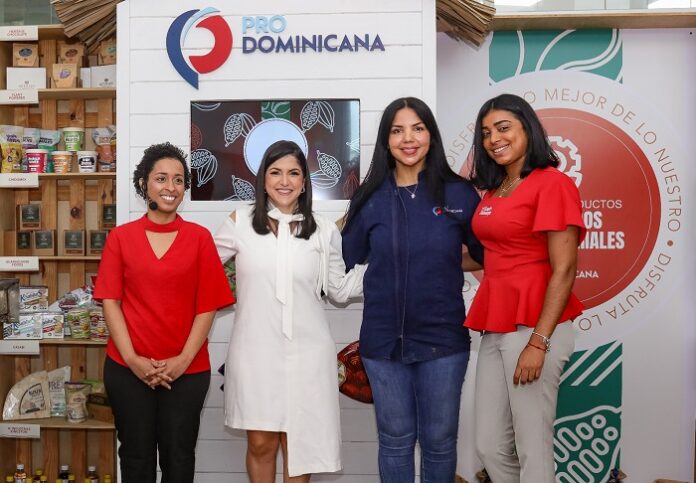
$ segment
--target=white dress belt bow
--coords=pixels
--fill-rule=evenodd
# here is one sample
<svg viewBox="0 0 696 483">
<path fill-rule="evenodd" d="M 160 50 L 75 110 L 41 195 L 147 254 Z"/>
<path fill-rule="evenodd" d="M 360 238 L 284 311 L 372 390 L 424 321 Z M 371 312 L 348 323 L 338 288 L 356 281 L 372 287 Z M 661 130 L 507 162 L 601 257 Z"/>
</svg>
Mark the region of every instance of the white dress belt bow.
<svg viewBox="0 0 696 483">
<path fill-rule="evenodd" d="M 282 332 L 288 339 L 292 340 L 293 330 L 293 276 L 292 272 L 293 266 L 292 260 L 293 252 L 290 248 L 291 240 L 290 223 L 303 221 L 305 217 L 301 214 L 286 214 L 274 207 L 268 213 L 269 217 L 278 221 L 277 234 L 276 286 L 276 298 L 282 305 L 281 320 Z"/>
</svg>

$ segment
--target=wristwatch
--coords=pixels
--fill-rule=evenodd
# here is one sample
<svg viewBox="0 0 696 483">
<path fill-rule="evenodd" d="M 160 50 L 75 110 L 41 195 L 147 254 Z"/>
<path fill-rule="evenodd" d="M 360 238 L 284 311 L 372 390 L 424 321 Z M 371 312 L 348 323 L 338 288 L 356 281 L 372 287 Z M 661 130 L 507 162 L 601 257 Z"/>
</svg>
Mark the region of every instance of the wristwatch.
<svg viewBox="0 0 696 483">
<path fill-rule="evenodd" d="M 533 330 L 532 334 L 537 336 L 542 339 L 543 344 L 544 342 L 546 353 L 550 352 L 551 343 L 550 338 L 547 337 Z"/>
</svg>

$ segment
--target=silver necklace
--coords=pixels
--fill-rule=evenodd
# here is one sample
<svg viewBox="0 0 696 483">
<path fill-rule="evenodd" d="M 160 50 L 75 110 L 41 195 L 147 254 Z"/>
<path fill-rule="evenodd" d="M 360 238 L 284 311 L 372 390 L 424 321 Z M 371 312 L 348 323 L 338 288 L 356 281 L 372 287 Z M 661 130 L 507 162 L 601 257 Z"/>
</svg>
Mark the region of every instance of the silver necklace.
<svg viewBox="0 0 696 483">
<path fill-rule="evenodd" d="M 419 183 L 416 183 L 415 187 L 416 188 L 412 191 L 405 186 L 402 186 L 402 188 L 406 190 L 410 195 L 411 198 L 415 200 L 417 189 L 418 191 Z"/>
</svg>

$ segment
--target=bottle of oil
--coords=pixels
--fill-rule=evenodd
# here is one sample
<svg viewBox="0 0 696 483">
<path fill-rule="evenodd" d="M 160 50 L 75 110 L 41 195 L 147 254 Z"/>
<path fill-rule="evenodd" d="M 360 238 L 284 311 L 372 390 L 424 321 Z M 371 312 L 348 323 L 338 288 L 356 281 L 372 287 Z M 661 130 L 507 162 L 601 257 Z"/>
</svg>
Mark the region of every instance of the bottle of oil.
<svg viewBox="0 0 696 483">
<path fill-rule="evenodd" d="M 109 474 L 105 474 L 104 477 L 103 483 L 112 483 L 112 476 Z"/>
<path fill-rule="evenodd" d="M 99 483 L 99 477 L 96 471 L 96 467 L 94 466 L 88 466 L 88 471 L 87 475 L 86 482 L 87 483 L 87 478 L 89 481 L 89 483 Z"/>
<path fill-rule="evenodd" d="M 43 471 L 41 469 L 37 469 L 34 471 L 33 480 L 35 483 L 39 482 L 42 475 L 43 475 Z"/>
<path fill-rule="evenodd" d="M 24 465 L 20 463 L 16 465 L 16 470 L 14 476 L 14 482 L 17 483 L 26 483 L 27 477 L 27 476 Z"/>
<path fill-rule="evenodd" d="M 12 475 L 7 475 L 5 481 L 7 483 L 14 483 L 14 476 Z"/>
<path fill-rule="evenodd" d="M 69 465 L 61 465 L 60 470 L 58 476 L 57 483 L 68 483 L 69 471 Z"/>
</svg>

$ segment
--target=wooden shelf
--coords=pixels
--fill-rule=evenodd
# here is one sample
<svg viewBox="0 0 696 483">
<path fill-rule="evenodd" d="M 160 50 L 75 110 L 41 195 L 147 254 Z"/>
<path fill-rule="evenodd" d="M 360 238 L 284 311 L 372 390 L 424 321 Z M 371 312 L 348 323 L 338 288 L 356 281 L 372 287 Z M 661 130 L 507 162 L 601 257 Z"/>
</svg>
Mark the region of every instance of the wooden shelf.
<svg viewBox="0 0 696 483">
<path fill-rule="evenodd" d="M 0 101 L 0 105 L 11 106 L 22 106 L 35 105 L 38 96 L 38 101 L 47 100 L 86 100 L 115 99 L 116 95 L 116 88 L 66 88 L 62 89 L 56 88 L 51 89 L 25 90 L 10 89 L 12 90 L 0 90 L 0 94 L 4 96 Z M 10 95 L 22 97 L 16 98 L 9 98 Z"/>
<path fill-rule="evenodd" d="M 102 258 L 98 255 L 72 256 L 61 255 L 63 256 L 40 256 L 39 259 L 40 262 L 73 262 L 90 261 L 94 261 L 98 262 Z"/>
<path fill-rule="evenodd" d="M 81 339 L 65 338 L 63 339 L 40 339 L 39 342 L 40 345 L 51 345 L 74 346 L 106 346 L 106 341 L 96 341 L 89 339 Z"/>
<path fill-rule="evenodd" d="M 555 29 L 583 29 L 616 28 L 632 29 L 647 28 L 689 28 L 696 27 L 696 9 L 675 9 L 645 10 L 613 10 L 534 12 L 499 13 L 495 15 L 490 24 L 490 31 L 538 30 Z"/>
<path fill-rule="evenodd" d="M 51 99 L 60 100 L 67 99 L 71 100 L 78 99 L 82 100 L 95 99 L 115 99 L 116 95 L 116 88 L 71 88 L 59 89 L 55 88 L 53 89 L 39 89 L 38 92 L 39 100 L 44 100 Z"/>
<path fill-rule="evenodd" d="M 81 423 L 71 423 L 62 417 L 53 417 L 49 418 L 15 420 L 1 421 L 5 424 L 19 424 L 17 425 L 30 424 L 39 425 L 41 429 L 57 429 L 80 430 L 114 430 L 115 428 L 114 423 L 105 422 L 94 419 L 88 419 Z"/>
<path fill-rule="evenodd" d="M 77 172 L 70 172 L 68 173 L 39 173 L 39 179 L 55 179 L 59 180 L 76 179 L 116 179 L 116 172 L 95 172 L 91 173 Z"/>
</svg>

